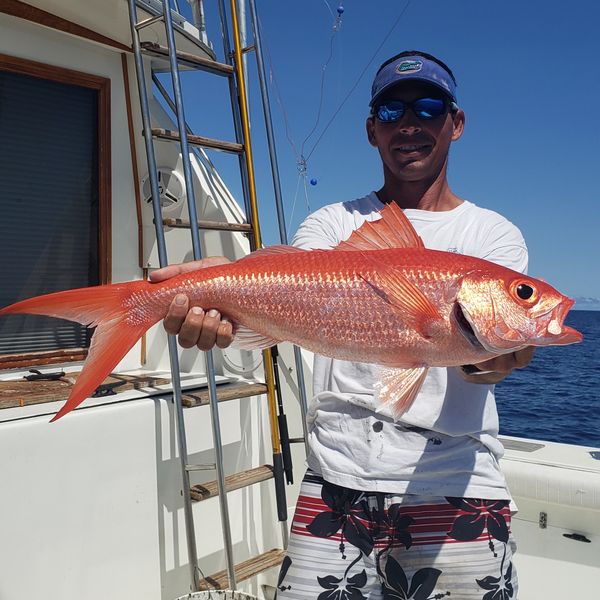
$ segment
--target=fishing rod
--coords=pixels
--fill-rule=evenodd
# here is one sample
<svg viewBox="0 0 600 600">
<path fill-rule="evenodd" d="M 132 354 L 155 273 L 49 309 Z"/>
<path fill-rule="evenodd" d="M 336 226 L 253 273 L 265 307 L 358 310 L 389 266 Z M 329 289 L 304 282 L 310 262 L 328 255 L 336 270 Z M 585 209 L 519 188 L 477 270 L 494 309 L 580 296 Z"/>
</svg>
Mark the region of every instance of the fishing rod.
<svg viewBox="0 0 600 600">
<path fill-rule="evenodd" d="M 278 423 L 279 427 L 283 466 L 287 484 L 289 485 L 293 484 L 293 467 L 291 453 L 291 447 L 287 422 L 287 417 L 285 413 L 282 396 L 279 372 L 278 356 L 278 349 L 276 345 L 271 348 L 271 353 L 274 372 L 275 386 L 278 408 Z"/>
</svg>

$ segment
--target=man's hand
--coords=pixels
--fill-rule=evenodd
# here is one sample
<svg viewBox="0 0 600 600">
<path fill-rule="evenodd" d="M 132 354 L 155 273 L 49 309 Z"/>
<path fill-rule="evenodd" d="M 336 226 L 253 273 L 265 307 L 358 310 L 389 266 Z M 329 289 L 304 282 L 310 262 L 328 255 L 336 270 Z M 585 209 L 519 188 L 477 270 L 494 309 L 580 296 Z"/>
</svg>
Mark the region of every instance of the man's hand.
<svg viewBox="0 0 600 600">
<path fill-rule="evenodd" d="M 194 307 L 190 310 L 188 297 L 179 293 L 174 299 L 163 322 L 165 330 L 172 335 L 177 335 L 179 344 L 186 349 L 195 346 L 204 351 L 212 349 L 215 345 L 221 348 L 226 348 L 233 342 L 232 324 L 226 318 L 222 318 L 218 311 L 212 309 L 205 313 L 200 307 Z M 222 257 L 209 257 L 202 260 L 168 266 L 150 273 L 150 281 L 155 283 L 169 279 L 177 275 L 207 267 L 230 263 L 229 259 Z"/>
<path fill-rule="evenodd" d="M 535 349 L 532 345 L 523 349 L 508 354 L 504 354 L 480 363 L 458 368 L 464 380 L 474 383 L 496 384 L 506 378 L 514 369 L 518 369 L 526 367 L 532 359 Z"/>
</svg>

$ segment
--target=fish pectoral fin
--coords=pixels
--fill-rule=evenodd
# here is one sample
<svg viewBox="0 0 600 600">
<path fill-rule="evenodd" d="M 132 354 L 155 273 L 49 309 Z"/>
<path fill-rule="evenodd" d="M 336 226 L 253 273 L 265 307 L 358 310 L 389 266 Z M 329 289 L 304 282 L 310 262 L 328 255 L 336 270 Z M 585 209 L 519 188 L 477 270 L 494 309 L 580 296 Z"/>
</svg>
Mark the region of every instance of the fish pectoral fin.
<svg viewBox="0 0 600 600">
<path fill-rule="evenodd" d="M 335 249 L 340 250 L 370 250 L 396 248 L 423 248 L 424 244 L 412 225 L 396 202 L 390 202 L 380 212 L 381 218 L 375 221 L 366 221 L 346 240 L 341 242 Z"/>
<path fill-rule="evenodd" d="M 363 253 L 365 259 L 373 264 L 374 269 L 371 273 L 360 276 L 369 284 L 376 294 L 402 315 L 403 319 L 407 320 L 423 337 L 428 339 L 434 337 L 444 321 L 442 316 L 431 300 L 398 270 L 390 266 L 380 263 Z"/>
<path fill-rule="evenodd" d="M 237 324 L 234 330 L 234 338 L 232 346 L 240 349 L 249 350 L 262 350 L 273 346 L 277 344 L 281 341 L 259 333 L 243 325 Z"/>
<path fill-rule="evenodd" d="M 424 381 L 429 367 L 423 366 L 408 368 L 409 369 L 381 367 L 379 371 L 379 377 L 374 386 L 375 390 L 375 397 L 379 402 L 379 407 L 375 412 L 381 412 L 388 409 L 392 417 L 396 420 L 409 409 L 420 390 Z"/>
</svg>

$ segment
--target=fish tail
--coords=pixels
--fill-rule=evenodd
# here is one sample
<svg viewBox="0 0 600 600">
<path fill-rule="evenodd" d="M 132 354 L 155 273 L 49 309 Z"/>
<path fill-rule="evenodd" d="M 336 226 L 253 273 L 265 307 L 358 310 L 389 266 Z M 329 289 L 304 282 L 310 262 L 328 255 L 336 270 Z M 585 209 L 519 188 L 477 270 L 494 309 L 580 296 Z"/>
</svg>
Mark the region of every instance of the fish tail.
<svg viewBox="0 0 600 600">
<path fill-rule="evenodd" d="M 144 281 L 133 282 L 70 290 L 44 295 L 21 301 L 0 310 L 0 316 L 24 313 L 42 315 L 71 320 L 96 328 L 93 335 L 87 358 L 66 403 L 50 421 L 56 421 L 78 406 L 83 400 L 90 396 L 140 338 L 146 330 L 161 318 L 160 310 L 152 310 L 142 305 L 148 298 L 147 292 L 152 284 Z"/>
</svg>

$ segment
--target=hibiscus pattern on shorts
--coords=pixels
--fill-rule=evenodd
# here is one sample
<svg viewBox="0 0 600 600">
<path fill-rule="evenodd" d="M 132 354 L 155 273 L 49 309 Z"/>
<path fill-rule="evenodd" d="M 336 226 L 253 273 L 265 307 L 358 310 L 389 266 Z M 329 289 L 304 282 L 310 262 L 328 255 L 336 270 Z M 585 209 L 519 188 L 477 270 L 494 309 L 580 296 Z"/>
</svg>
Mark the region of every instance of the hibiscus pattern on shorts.
<svg viewBox="0 0 600 600">
<path fill-rule="evenodd" d="M 334 535 L 341 529 L 342 539 L 340 546 L 341 557 L 346 559 L 345 552 L 344 538 L 367 555 L 371 553 L 374 543 L 371 534 L 363 522 L 369 519 L 368 505 L 365 500 L 365 493 L 345 488 L 325 482 L 322 488 L 321 496 L 323 501 L 331 510 L 320 513 L 306 529 L 318 537 L 330 537 Z"/>
<path fill-rule="evenodd" d="M 489 500 L 445 497 L 448 502 L 466 514 L 457 517 L 448 536 L 458 541 L 468 541 L 476 539 L 487 529 L 490 550 L 497 556 L 492 539 L 493 538 L 505 544 L 509 541 L 509 531 L 505 516 L 501 513 L 508 511 L 509 500 Z"/>
<path fill-rule="evenodd" d="M 438 600 L 448 596 L 459 596 L 444 585 L 444 569 L 419 565 L 419 548 L 435 545 L 443 547 L 448 543 L 477 543 L 479 548 L 486 541 L 496 560 L 489 567 L 496 572 L 477 574 L 477 569 L 472 569 L 471 590 L 481 589 L 481 600 L 516 600 L 516 581 L 508 547 L 510 537 L 508 500 L 490 500 L 452 497 L 431 499 L 432 503 L 392 502 L 403 497 L 398 495 L 354 490 L 326 482 L 314 475 L 307 476 L 306 480 L 320 492 L 320 500 L 313 495 L 306 496 L 302 511 L 306 518 L 294 522 L 294 529 L 306 532 L 303 543 L 311 537 L 339 540 L 337 559 L 324 556 L 321 572 L 317 561 L 313 571 L 307 574 L 296 568 L 294 579 L 302 582 L 305 590 L 307 575 L 319 591 L 309 596 L 318 600 L 366 600 L 372 593 L 372 585 L 379 585 L 384 600 Z M 278 588 L 284 600 L 288 589 L 297 598 L 301 591 L 294 592 L 292 579 L 286 583 L 286 576 L 293 568 L 293 559 L 288 556 L 282 566 Z M 440 519 L 446 526 L 439 528 Z M 499 559 L 500 545 L 504 549 Z M 345 562 L 340 569 L 339 559 Z M 456 579 L 451 570 L 450 577 Z"/>
<path fill-rule="evenodd" d="M 384 600 L 437 600 L 446 596 L 450 596 L 450 592 L 441 593 L 430 596 L 435 587 L 438 579 L 442 572 L 438 569 L 430 568 L 423 568 L 415 572 L 410 581 L 402 567 L 395 558 L 390 556 L 386 562 L 382 591 Z"/>
<path fill-rule="evenodd" d="M 367 584 L 367 577 L 365 569 L 352 576 L 348 576 L 350 571 L 363 556 L 361 551 L 358 556 L 347 568 L 342 578 L 337 578 L 332 575 L 324 577 L 316 577 L 320 585 L 326 590 L 319 595 L 317 600 L 364 600 L 365 597 L 360 590 Z"/>
<path fill-rule="evenodd" d="M 504 554 L 500 568 L 500 577 L 494 577 L 489 575 L 480 580 L 476 580 L 477 584 L 484 590 L 490 590 L 483 596 L 482 600 L 510 600 L 513 598 L 514 588 L 512 582 L 512 576 L 513 564 L 509 561 L 506 571 L 503 568 L 506 556 L 506 545 L 504 549 Z"/>
</svg>

